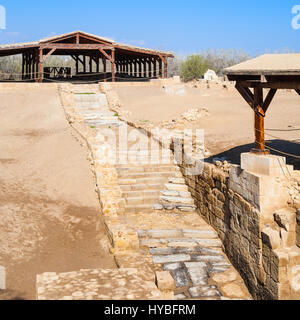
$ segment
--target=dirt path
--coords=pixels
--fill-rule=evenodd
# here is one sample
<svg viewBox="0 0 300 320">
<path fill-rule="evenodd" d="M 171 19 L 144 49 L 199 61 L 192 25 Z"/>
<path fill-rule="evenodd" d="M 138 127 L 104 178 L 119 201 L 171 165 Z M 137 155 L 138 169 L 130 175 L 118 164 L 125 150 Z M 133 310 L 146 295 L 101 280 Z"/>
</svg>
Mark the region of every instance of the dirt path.
<svg viewBox="0 0 300 320">
<path fill-rule="evenodd" d="M 35 282 L 37 273 L 50 272 L 65 272 L 88 268 L 115 268 L 112 257 L 99 244 L 105 237 L 103 224 L 99 222 L 100 218 L 99 204 L 95 190 L 95 183 L 87 159 L 87 150 L 76 140 L 60 106 L 56 88 L 41 90 L 0 92 L 0 256 L 0 265 L 7 267 L 7 281 L 8 291 L 0 293 L 2 299 L 16 298 L 25 299 L 35 299 Z"/>
</svg>

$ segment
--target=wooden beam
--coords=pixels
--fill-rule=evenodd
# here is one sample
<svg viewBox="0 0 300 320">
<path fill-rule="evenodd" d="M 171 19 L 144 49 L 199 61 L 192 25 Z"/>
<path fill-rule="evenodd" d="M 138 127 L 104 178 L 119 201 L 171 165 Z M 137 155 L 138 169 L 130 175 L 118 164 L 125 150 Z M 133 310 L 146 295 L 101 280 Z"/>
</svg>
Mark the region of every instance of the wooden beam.
<svg viewBox="0 0 300 320">
<path fill-rule="evenodd" d="M 54 48 L 62 50 L 62 49 L 69 50 L 95 50 L 102 49 L 109 50 L 113 49 L 113 46 L 109 45 L 95 44 L 79 44 L 59 43 L 48 43 L 41 45 L 42 50 L 43 49 L 50 49 Z"/>
<path fill-rule="evenodd" d="M 269 89 L 288 89 L 292 90 L 299 89 L 300 91 L 300 81 L 275 81 L 264 83 L 257 81 L 237 81 L 241 84 L 240 85 L 244 87 L 255 88 L 255 87 Z"/>
<path fill-rule="evenodd" d="M 235 87 L 241 95 L 253 110 L 254 108 L 254 96 L 250 90 L 249 89 L 249 88 L 244 87 L 238 82 L 237 82 Z"/>
<path fill-rule="evenodd" d="M 98 49 L 112 64 L 113 58 L 107 54 L 104 50 L 105 49 L 100 48 Z M 112 51 L 114 52 L 113 49 Z"/>
<path fill-rule="evenodd" d="M 49 56 L 51 56 L 56 50 L 56 48 L 54 48 L 46 55 L 45 55 L 43 59 L 43 63 L 45 63 L 45 62 Z"/>
<path fill-rule="evenodd" d="M 265 143 L 264 122 L 264 117 L 262 108 L 263 102 L 263 89 L 261 88 L 255 88 L 254 91 L 254 106 L 256 111 L 255 114 L 255 149 L 252 150 L 253 153 L 264 155 L 269 153 L 269 151 L 265 149 Z"/>
<path fill-rule="evenodd" d="M 262 108 L 264 112 L 265 113 L 266 113 L 275 95 L 277 91 L 277 89 L 270 89 L 270 91 L 269 91 L 267 96 L 263 104 Z"/>
<path fill-rule="evenodd" d="M 78 32 L 76 35 L 76 44 L 79 44 L 80 42 L 80 37 Z"/>
<path fill-rule="evenodd" d="M 44 49 L 40 48 L 39 53 L 39 82 L 42 83 L 43 81 L 43 50 Z"/>
<path fill-rule="evenodd" d="M 111 64 L 112 78 L 112 82 L 115 82 L 115 50 L 112 50 L 111 54 L 112 54 L 111 60 Z"/>
</svg>

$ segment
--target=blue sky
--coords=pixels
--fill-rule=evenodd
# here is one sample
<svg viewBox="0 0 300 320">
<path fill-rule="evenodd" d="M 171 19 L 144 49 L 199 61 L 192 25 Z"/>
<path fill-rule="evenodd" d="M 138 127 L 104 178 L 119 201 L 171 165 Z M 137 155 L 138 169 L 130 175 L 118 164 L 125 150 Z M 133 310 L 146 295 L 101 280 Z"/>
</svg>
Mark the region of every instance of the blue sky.
<svg viewBox="0 0 300 320">
<path fill-rule="evenodd" d="M 0 4 L 6 7 L 7 15 L 7 29 L 0 31 L 0 43 L 26 42 L 57 34 L 80 30 L 108 37 L 120 42 L 125 42 L 150 48 L 169 50 L 181 55 L 191 54 L 208 49 L 242 49 L 254 55 L 270 51 L 283 51 L 287 49 L 300 53 L 300 30 L 294 30 L 291 26 L 292 16 L 292 7 L 300 2 L 287 0 L 254 0 L 250 1 L 228 0 L 224 1 L 218 0 L 205 1 L 197 0 L 113 0 L 86 0 L 82 1 L 58 0 L 45 1 L 35 0 L 0 0 Z"/>
</svg>

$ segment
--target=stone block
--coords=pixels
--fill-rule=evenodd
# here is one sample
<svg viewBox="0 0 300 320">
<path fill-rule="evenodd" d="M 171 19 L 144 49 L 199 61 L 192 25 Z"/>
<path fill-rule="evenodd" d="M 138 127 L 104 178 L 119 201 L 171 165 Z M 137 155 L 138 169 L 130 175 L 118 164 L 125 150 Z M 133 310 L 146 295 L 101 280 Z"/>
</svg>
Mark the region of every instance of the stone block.
<svg viewBox="0 0 300 320">
<path fill-rule="evenodd" d="M 220 292 L 218 291 L 216 286 L 205 286 L 201 287 L 191 287 L 189 290 L 189 292 L 192 298 L 210 298 L 216 297 L 216 298 L 221 296 Z"/>
<path fill-rule="evenodd" d="M 191 256 L 186 254 L 180 254 L 178 255 L 157 256 L 153 256 L 153 262 L 156 264 L 173 263 L 179 262 L 190 261 L 191 260 Z"/>
<path fill-rule="evenodd" d="M 189 283 L 188 278 L 186 272 L 183 268 L 180 268 L 173 271 L 172 272 L 173 278 L 174 276 L 176 288 L 182 288 L 187 287 Z"/>
<path fill-rule="evenodd" d="M 165 271 L 161 271 L 163 272 L 156 272 L 156 283 L 159 290 L 164 291 L 174 291 L 175 289 L 175 282 L 173 278 L 170 273 L 171 272 Z"/>
<path fill-rule="evenodd" d="M 262 237 L 263 243 L 267 245 L 269 248 L 273 249 L 277 249 L 280 247 L 281 243 L 280 235 L 279 232 L 269 227 L 267 227 L 263 229 L 262 233 Z"/>
<path fill-rule="evenodd" d="M 271 176 L 280 176 L 286 174 L 283 170 L 286 166 L 286 158 L 272 155 L 258 155 L 250 153 L 245 153 L 241 155 L 241 167 L 242 169 L 255 174 Z"/>
<path fill-rule="evenodd" d="M 188 273 L 193 284 L 195 286 L 207 285 L 208 283 L 208 279 L 207 264 L 202 262 L 193 262 L 189 263 L 185 263 L 185 265 L 188 271 Z"/>
</svg>

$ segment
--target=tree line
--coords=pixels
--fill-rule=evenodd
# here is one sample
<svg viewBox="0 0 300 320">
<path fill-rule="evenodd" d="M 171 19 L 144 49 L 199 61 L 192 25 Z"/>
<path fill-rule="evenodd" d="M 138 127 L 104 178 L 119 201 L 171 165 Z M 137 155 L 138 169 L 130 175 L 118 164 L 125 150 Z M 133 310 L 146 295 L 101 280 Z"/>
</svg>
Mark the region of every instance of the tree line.
<svg viewBox="0 0 300 320">
<path fill-rule="evenodd" d="M 170 61 L 169 66 L 169 76 L 181 76 L 182 79 L 187 82 L 188 81 L 202 79 L 205 73 L 209 69 L 214 70 L 218 76 L 222 76 L 223 69 L 234 65 L 250 59 L 251 57 L 249 54 L 242 50 L 228 50 L 223 49 L 219 50 L 211 50 L 202 52 L 198 54 L 189 55 L 185 58 L 180 57 L 176 57 Z"/>
<path fill-rule="evenodd" d="M 174 59 L 170 59 L 168 64 L 169 76 L 180 76 L 185 81 L 189 81 L 202 78 L 207 70 L 211 69 L 215 71 L 217 75 L 221 76 L 223 69 L 250 59 L 250 55 L 242 50 L 228 50 L 222 49 L 220 50 L 213 50 L 205 51 L 185 57 L 176 56 Z M 1 78 L 7 78 L 11 77 L 16 78 L 16 74 L 20 75 L 22 71 L 22 56 L 20 55 L 5 57 L 0 58 L 0 73 L 2 74 Z M 46 67 L 71 67 L 73 71 L 75 67 L 75 63 L 73 59 L 69 57 L 59 56 L 52 56 L 47 59 L 44 65 Z"/>
</svg>

